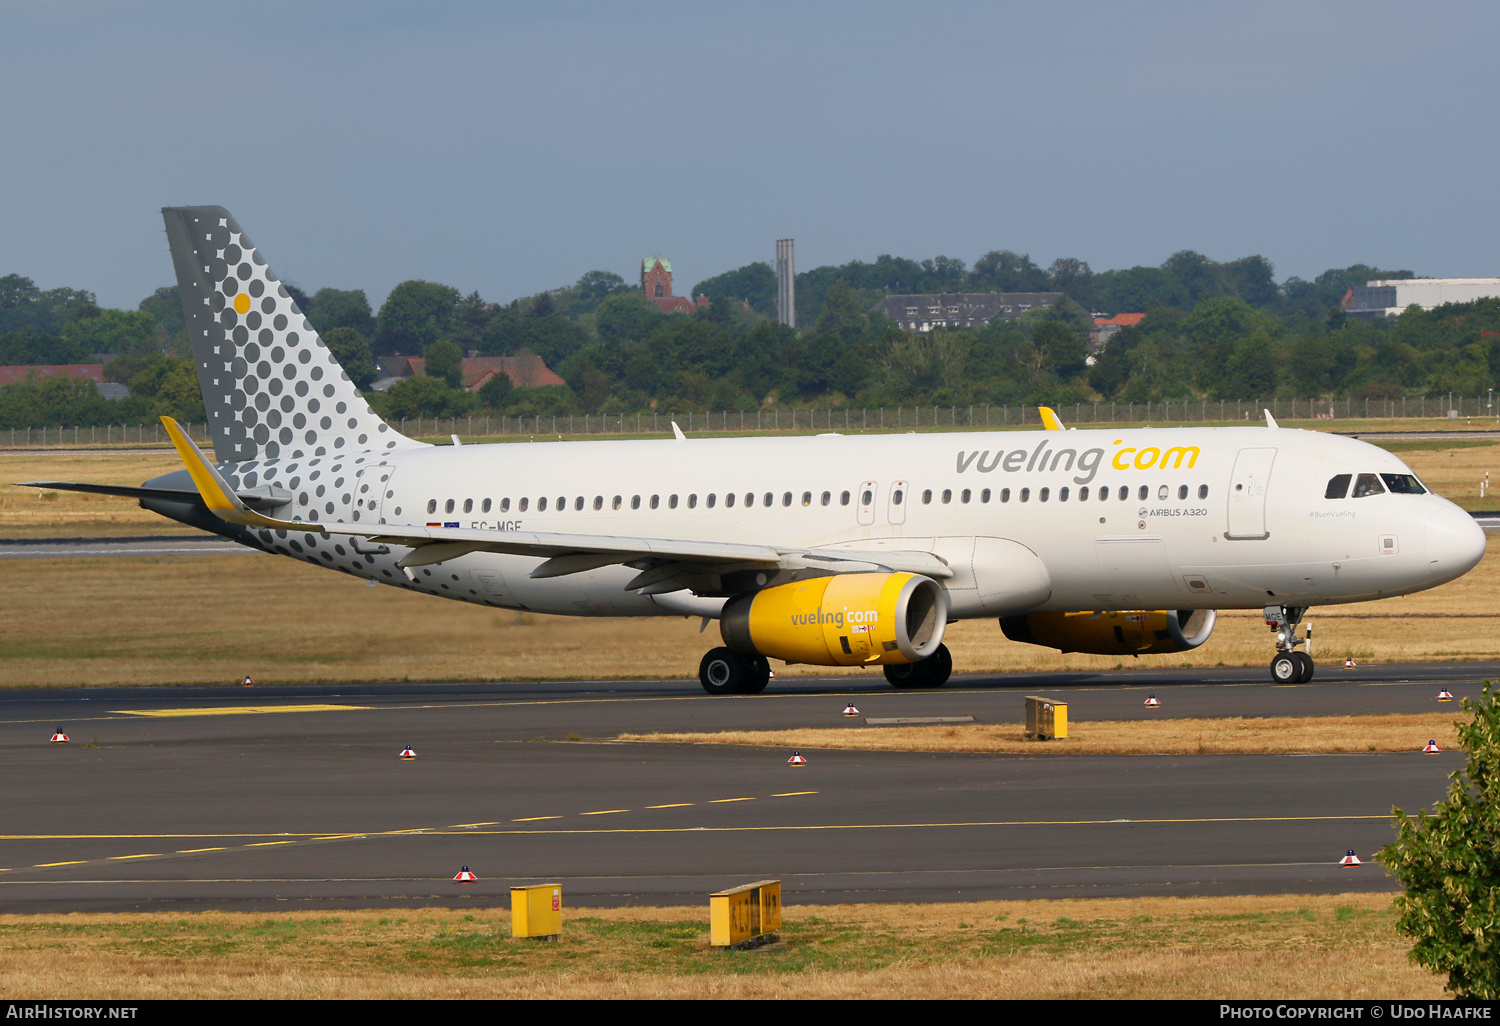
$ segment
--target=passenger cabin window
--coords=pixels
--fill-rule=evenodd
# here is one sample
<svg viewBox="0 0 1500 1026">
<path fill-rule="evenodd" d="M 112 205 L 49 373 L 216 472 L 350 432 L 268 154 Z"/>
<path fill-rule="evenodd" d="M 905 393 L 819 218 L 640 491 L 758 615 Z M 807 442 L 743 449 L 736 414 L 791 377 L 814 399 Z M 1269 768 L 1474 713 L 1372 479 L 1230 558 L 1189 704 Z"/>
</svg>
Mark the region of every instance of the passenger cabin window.
<svg viewBox="0 0 1500 1026">
<path fill-rule="evenodd" d="M 1187 485 L 1180 485 L 1178 491 L 1178 497 L 1179 501 L 1188 499 L 1189 489 Z"/>
<path fill-rule="evenodd" d="M 790 491 L 783 493 L 782 504 L 785 507 L 789 507 L 792 503 L 793 499 L 793 495 Z M 866 499 L 866 503 L 868 503 L 869 499 Z"/>
<path fill-rule="evenodd" d="M 850 504 L 851 498 L 851 494 L 848 490 L 841 492 L 840 503 L 841 506 L 846 506 Z"/>
<path fill-rule="evenodd" d="M 763 496 L 763 506 L 770 507 L 774 504 L 774 495 L 767 491 Z"/>
<path fill-rule="evenodd" d="M 1064 487 L 1059 490 L 1058 499 L 1062 502 L 1066 502 L 1069 498 L 1070 490 L 1068 487 Z"/>
<path fill-rule="evenodd" d="M 730 508 L 735 505 L 736 497 L 736 493 L 726 493 L 725 500 L 725 504 L 726 508 Z"/>
<path fill-rule="evenodd" d="M 636 510 L 640 509 L 641 499 L 640 495 L 633 495 L 631 501 L 631 509 Z"/>
<path fill-rule="evenodd" d="M 861 501 L 862 505 L 867 506 L 871 505 L 873 502 L 873 495 L 872 491 L 867 489 L 862 494 Z"/>
<path fill-rule="evenodd" d="M 1047 502 L 1050 494 L 1050 490 L 1048 487 L 1044 487 L 1039 490 L 1038 498 L 1040 502 Z"/>
<path fill-rule="evenodd" d="M 687 499 L 687 505 L 689 509 L 696 508 L 697 502 L 697 497 L 696 493 L 690 493 Z"/>
<path fill-rule="evenodd" d="M 822 506 L 829 506 L 831 502 L 831 493 L 825 490 L 821 495 L 820 501 Z M 897 501 L 899 505 L 899 499 Z"/>
<path fill-rule="evenodd" d="M 567 505 L 567 501 L 566 497 L 559 497 L 557 500 L 557 508 L 559 512 L 566 511 Z"/>
<path fill-rule="evenodd" d="M 518 512 L 526 512 L 528 509 L 529 501 L 529 497 L 523 497 L 519 499 L 518 506 Z"/>
<path fill-rule="evenodd" d="M 1030 497 L 1030 488 L 1022 488 L 1019 493 L 1019 501 L 1023 503 L 1028 502 Z"/>
<path fill-rule="evenodd" d="M 951 503 L 953 494 L 951 489 L 944 489 L 942 493 L 941 500 L 943 504 L 947 504 Z"/>
<path fill-rule="evenodd" d="M 455 508 L 455 502 L 452 498 L 446 501 L 444 508 L 446 513 L 453 513 Z"/>
<path fill-rule="evenodd" d="M 1397 494 L 1423 494 L 1427 491 L 1413 475 L 1382 473 L 1381 477 L 1390 492 Z"/>
<path fill-rule="evenodd" d="M 1164 484 L 1159 486 L 1158 491 L 1158 501 L 1163 501 L 1168 498 L 1169 490 L 1167 485 Z"/>
<path fill-rule="evenodd" d="M 649 505 L 651 510 L 656 510 L 659 506 L 660 499 L 659 495 L 653 494 L 650 498 Z"/>
<path fill-rule="evenodd" d="M 972 491 L 969 489 L 963 489 L 960 494 L 960 502 L 966 504 L 970 502 L 972 497 Z"/>
<path fill-rule="evenodd" d="M 669 495 L 668 506 L 670 509 L 674 509 L 678 507 L 679 497 L 675 494 Z"/>
<path fill-rule="evenodd" d="M 586 499 L 582 496 L 578 496 L 575 500 L 574 505 L 575 511 L 583 511 Z"/>
<path fill-rule="evenodd" d="M 1325 499 L 1346 499 L 1352 478 L 1352 474 L 1340 474 L 1334 476 L 1329 480 L 1325 492 Z"/>
<path fill-rule="evenodd" d="M 481 508 L 481 513 L 487 513 L 491 512 L 492 506 L 492 501 L 490 498 L 486 498 L 482 501 Z"/>
<path fill-rule="evenodd" d="M 598 511 L 602 510 L 603 504 L 603 496 L 595 496 L 592 505 L 594 510 Z"/>
<path fill-rule="evenodd" d="M 1384 493 L 1385 490 L 1376 474 L 1367 473 L 1361 474 L 1356 478 L 1351 498 L 1357 498 Z"/>
<path fill-rule="evenodd" d="M 925 489 L 922 494 L 922 500 L 923 504 L 931 504 L 933 493 L 931 489 Z"/>
<path fill-rule="evenodd" d="M 706 508 L 714 508 L 716 504 L 716 493 L 709 493 L 706 498 Z"/>
<path fill-rule="evenodd" d="M 801 503 L 802 506 L 807 507 L 811 505 L 812 499 L 812 492 L 804 492 L 802 496 Z"/>
<path fill-rule="evenodd" d="M 437 500 L 433 499 L 430 499 L 427 504 L 427 514 L 433 514 L 436 512 Z"/>
<path fill-rule="evenodd" d="M 986 504 L 990 502 L 992 493 L 990 489 L 986 488 L 981 491 L 980 496 L 980 502 Z"/>
<path fill-rule="evenodd" d="M 1118 497 L 1120 501 L 1128 501 L 1129 497 L 1129 486 L 1120 486 L 1118 493 Z"/>
<path fill-rule="evenodd" d="M 611 506 L 612 510 L 619 510 L 622 505 L 622 496 L 617 495 L 612 498 Z"/>
<path fill-rule="evenodd" d="M 465 498 L 463 505 L 463 513 L 471 513 L 473 509 L 473 502 L 472 498 Z"/>
<path fill-rule="evenodd" d="M 508 512 L 510 507 L 510 499 L 507 497 L 501 500 L 499 508 L 500 512 Z"/>
<path fill-rule="evenodd" d="M 548 507 L 548 499 L 545 497 L 540 497 L 538 500 L 537 508 L 539 512 L 546 511 Z"/>
<path fill-rule="evenodd" d="M 1079 501 L 1086 501 L 1089 497 L 1090 490 L 1088 486 L 1084 486 L 1079 489 Z"/>
<path fill-rule="evenodd" d="M 1200 500 L 1208 498 L 1209 488 L 1206 484 L 1201 484 L 1198 489 L 1198 497 Z"/>
<path fill-rule="evenodd" d="M 891 498 L 892 504 L 895 506 L 899 506 L 903 503 L 905 490 L 898 488 L 893 491 Z M 825 505 L 826 503 L 826 493 L 825 494 Z"/>
<path fill-rule="evenodd" d="M 1139 500 L 1143 501 L 1149 499 L 1149 486 L 1145 485 L 1141 485 L 1139 488 L 1138 493 Z"/>
<path fill-rule="evenodd" d="M 1000 492 L 1000 503 L 1009 503 L 1011 496 L 1011 492 L 1009 488 L 1002 488 Z"/>
</svg>

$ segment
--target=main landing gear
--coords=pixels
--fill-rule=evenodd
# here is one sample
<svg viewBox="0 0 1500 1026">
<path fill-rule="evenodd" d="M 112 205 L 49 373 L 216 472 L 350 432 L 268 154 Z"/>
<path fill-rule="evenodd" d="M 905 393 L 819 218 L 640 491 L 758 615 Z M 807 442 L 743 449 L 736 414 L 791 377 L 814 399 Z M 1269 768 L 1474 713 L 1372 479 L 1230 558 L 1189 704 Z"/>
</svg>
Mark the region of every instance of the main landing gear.
<svg viewBox="0 0 1500 1026">
<path fill-rule="evenodd" d="M 937 688 L 943 686 L 951 675 L 953 664 L 951 654 L 946 645 L 940 644 L 932 655 L 915 663 L 887 664 L 883 667 L 885 677 L 892 686 L 899 689 L 920 688 Z"/>
<path fill-rule="evenodd" d="M 1295 630 L 1306 612 L 1306 607 L 1284 606 L 1267 606 L 1264 610 L 1267 625 L 1276 635 L 1277 654 L 1269 664 L 1273 681 L 1280 684 L 1306 683 L 1312 679 L 1315 667 L 1309 652 L 1297 650 L 1297 646 L 1310 646 L 1310 627 L 1305 637 L 1299 638 Z"/>
<path fill-rule="evenodd" d="M 711 649 L 700 662 L 700 681 L 705 691 L 712 695 L 739 694 L 754 694 L 762 692 L 766 687 L 770 677 L 769 661 L 763 655 L 746 656 L 725 647 Z"/>
</svg>

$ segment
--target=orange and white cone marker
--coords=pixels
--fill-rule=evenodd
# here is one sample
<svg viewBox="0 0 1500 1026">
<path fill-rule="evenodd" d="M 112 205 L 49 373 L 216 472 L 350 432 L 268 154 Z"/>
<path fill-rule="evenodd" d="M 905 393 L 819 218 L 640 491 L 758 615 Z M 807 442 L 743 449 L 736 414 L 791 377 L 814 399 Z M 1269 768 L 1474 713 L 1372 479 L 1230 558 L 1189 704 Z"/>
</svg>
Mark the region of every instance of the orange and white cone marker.
<svg viewBox="0 0 1500 1026">
<path fill-rule="evenodd" d="M 51 737 L 51 742 L 56 743 L 68 743 L 70 739 L 59 725 L 56 732 Z"/>
<path fill-rule="evenodd" d="M 1442 702 L 1448 702 L 1454 700 L 1452 695 L 1446 688 L 1442 688 L 1437 696 L 1437 701 Z"/>
<path fill-rule="evenodd" d="M 1348 656 L 1343 664 L 1344 668 L 1356 668 L 1357 665 L 1351 656 Z"/>
<path fill-rule="evenodd" d="M 243 687 L 253 687 L 254 683 L 253 679 L 248 675 L 246 675 L 243 680 Z"/>
<path fill-rule="evenodd" d="M 453 878 L 455 882 L 463 884 L 476 882 L 477 878 L 469 869 L 465 864 L 457 875 Z"/>
<path fill-rule="evenodd" d="M 1352 849 L 1339 861 L 1339 866 L 1350 867 L 1357 867 L 1363 864 L 1361 861 Z"/>
<path fill-rule="evenodd" d="M 412 760 L 418 757 L 415 751 L 409 746 L 405 746 L 398 756 L 403 760 Z"/>
<path fill-rule="evenodd" d="M 1423 753 L 1439 753 L 1442 751 L 1435 740 L 1430 740 L 1427 745 L 1423 749 Z"/>
<path fill-rule="evenodd" d="M 1160 708 L 1160 702 L 1153 693 L 1144 701 L 1144 706 L 1148 708 Z"/>
<path fill-rule="evenodd" d="M 800 752 L 795 751 L 788 761 L 788 765 L 795 767 L 803 767 L 807 765 L 807 761 L 800 754 Z"/>
<path fill-rule="evenodd" d="M 845 707 L 842 715 L 846 717 L 856 717 L 860 715 L 859 710 L 851 703 Z"/>
</svg>

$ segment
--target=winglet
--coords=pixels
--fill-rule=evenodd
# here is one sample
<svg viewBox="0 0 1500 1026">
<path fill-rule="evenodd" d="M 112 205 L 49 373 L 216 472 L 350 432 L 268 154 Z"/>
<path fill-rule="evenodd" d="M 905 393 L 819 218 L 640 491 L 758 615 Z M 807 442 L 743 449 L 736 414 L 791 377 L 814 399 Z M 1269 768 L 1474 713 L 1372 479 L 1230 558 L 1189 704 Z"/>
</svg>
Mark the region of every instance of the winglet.
<svg viewBox="0 0 1500 1026">
<path fill-rule="evenodd" d="M 674 434 L 675 440 L 680 442 L 687 440 L 685 435 L 675 420 L 671 422 L 671 424 Z"/>
<path fill-rule="evenodd" d="M 164 415 L 161 420 L 198 491 L 208 509 L 223 521 L 249 526 L 277 528 L 304 527 L 300 524 L 291 524 L 266 517 L 246 507 L 233 490 L 173 418 Z"/>
<path fill-rule="evenodd" d="M 1060 431 L 1065 429 L 1056 412 L 1051 408 L 1043 406 L 1038 408 L 1041 419 L 1045 429 L 1051 431 Z"/>
<path fill-rule="evenodd" d="M 1263 410 L 1265 416 L 1268 428 L 1275 429 L 1279 427 L 1268 408 Z"/>
</svg>

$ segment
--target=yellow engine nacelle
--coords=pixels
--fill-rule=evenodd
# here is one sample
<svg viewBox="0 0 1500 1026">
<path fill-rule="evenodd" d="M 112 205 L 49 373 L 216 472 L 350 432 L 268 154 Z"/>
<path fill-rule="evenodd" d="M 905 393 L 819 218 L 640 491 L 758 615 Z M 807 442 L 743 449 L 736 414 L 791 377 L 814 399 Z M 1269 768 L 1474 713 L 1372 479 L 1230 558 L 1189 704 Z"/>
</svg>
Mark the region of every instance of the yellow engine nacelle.
<svg viewBox="0 0 1500 1026">
<path fill-rule="evenodd" d="M 738 652 L 773 657 L 789 662 L 822 665 L 860 665 L 916 662 L 935 653 L 942 641 L 948 618 L 947 592 L 932 579 L 906 572 L 840 574 L 775 586 L 728 601 L 719 620 L 725 645 Z"/>
<path fill-rule="evenodd" d="M 1009 640 L 1055 648 L 1061 651 L 1111 655 L 1137 655 L 1145 653 L 1174 653 L 1196 648 L 1208 639 L 1216 622 L 1216 610 L 1132 610 L 1097 612 L 1052 612 L 999 618 L 1001 629 Z"/>
</svg>

